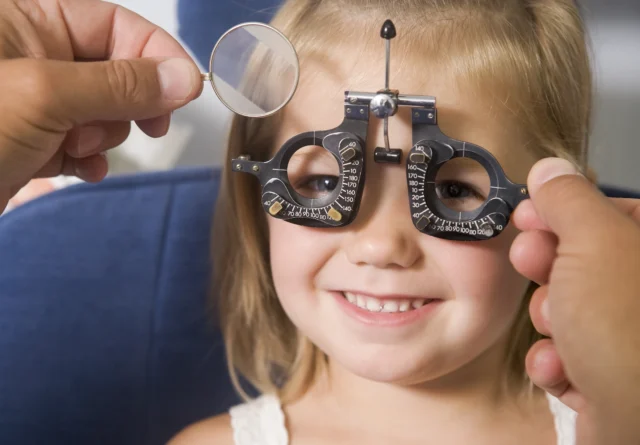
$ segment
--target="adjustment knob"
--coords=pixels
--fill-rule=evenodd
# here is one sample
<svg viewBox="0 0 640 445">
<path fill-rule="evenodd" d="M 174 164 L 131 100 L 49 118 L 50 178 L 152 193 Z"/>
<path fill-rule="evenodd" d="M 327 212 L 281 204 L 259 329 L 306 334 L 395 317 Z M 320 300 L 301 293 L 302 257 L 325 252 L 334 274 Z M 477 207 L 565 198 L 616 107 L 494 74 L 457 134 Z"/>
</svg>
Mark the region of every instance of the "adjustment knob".
<svg viewBox="0 0 640 445">
<path fill-rule="evenodd" d="M 370 108 L 375 116 L 381 119 L 395 115 L 397 111 L 397 102 L 394 97 L 389 94 L 384 93 L 380 93 L 373 97 L 370 103 Z"/>
<path fill-rule="evenodd" d="M 492 238 L 494 236 L 495 232 L 493 225 L 487 222 L 485 222 L 480 224 L 480 232 L 485 236 L 488 238 Z"/>
<path fill-rule="evenodd" d="M 395 26 L 392 21 L 388 19 L 384 23 L 381 30 L 381 37 L 387 40 L 388 40 L 392 39 L 396 37 L 396 30 Z"/>
</svg>

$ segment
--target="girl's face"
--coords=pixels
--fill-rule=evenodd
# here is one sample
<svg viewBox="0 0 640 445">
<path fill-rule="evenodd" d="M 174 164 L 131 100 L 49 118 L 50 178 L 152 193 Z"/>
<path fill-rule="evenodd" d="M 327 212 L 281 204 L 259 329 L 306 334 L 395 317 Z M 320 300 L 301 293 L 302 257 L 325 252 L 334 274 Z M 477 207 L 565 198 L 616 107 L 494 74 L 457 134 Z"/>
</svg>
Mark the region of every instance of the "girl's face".
<svg viewBox="0 0 640 445">
<path fill-rule="evenodd" d="M 412 145 L 410 110 L 402 109 L 389 123 L 390 146 L 404 150 L 402 165 L 373 163 L 374 147 L 384 145 L 381 121 L 372 116 L 368 138 L 365 188 L 359 214 L 352 224 L 344 228 L 307 228 L 269 217 L 270 250 L 273 279 L 282 306 L 295 325 L 337 365 L 359 376 L 376 381 L 417 384 L 450 374 L 502 348 L 529 282 L 513 269 L 508 258 L 509 247 L 516 233 L 510 227 L 498 237 L 484 242 L 458 242 L 439 239 L 422 234 L 412 225 L 404 162 Z M 439 124 L 444 133 L 454 138 L 475 143 L 493 152 L 511 179 L 522 183 L 535 160 L 524 148 L 526 141 L 506 114 L 500 116 L 500 107 L 474 94 L 457 89 L 450 74 L 439 72 L 427 63 L 424 70 L 392 68 L 391 86 L 404 94 L 434 95 L 437 100 Z M 303 132 L 335 128 L 343 119 L 344 90 L 375 92 L 383 87 L 384 73 L 383 53 L 371 55 L 355 49 L 342 48 L 339 59 L 316 63 L 311 58 L 304 61 L 300 86 L 293 100 L 286 108 L 275 146 L 275 151 L 291 137 Z M 335 186 L 336 162 L 320 149 L 306 149 L 295 156 L 289 168 L 290 179 L 303 194 L 322 194 Z M 454 207 L 472 205 L 475 191 L 458 189 L 449 202 Z M 472 179 L 479 171 L 469 170 Z"/>
</svg>

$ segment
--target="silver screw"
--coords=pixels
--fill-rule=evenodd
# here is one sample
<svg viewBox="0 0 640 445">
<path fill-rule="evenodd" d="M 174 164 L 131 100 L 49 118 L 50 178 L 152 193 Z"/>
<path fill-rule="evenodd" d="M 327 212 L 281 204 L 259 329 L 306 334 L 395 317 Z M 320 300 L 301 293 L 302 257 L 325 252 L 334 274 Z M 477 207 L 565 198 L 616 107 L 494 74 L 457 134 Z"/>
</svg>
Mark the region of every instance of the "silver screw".
<svg viewBox="0 0 640 445">
<path fill-rule="evenodd" d="M 434 116 L 433 113 L 429 113 L 428 116 L 429 119 L 433 119 Z"/>
<path fill-rule="evenodd" d="M 351 109 L 349 108 L 346 109 L 347 113 L 351 113 Z"/>
<path fill-rule="evenodd" d="M 360 114 L 363 115 L 364 113 L 364 109 L 360 109 Z"/>
<path fill-rule="evenodd" d="M 236 163 L 236 169 L 238 170 L 242 170 L 242 165 L 238 163 L 237 165 Z"/>
<path fill-rule="evenodd" d="M 490 225 L 491 224 L 486 223 L 482 224 L 481 228 L 484 232 L 485 236 L 490 237 L 488 238 L 493 237 L 494 233 L 495 233 L 494 228 Z"/>
<path fill-rule="evenodd" d="M 254 172 L 258 172 L 260 169 L 258 165 L 254 165 L 252 168 L 252 169 Z"/>
</svg>

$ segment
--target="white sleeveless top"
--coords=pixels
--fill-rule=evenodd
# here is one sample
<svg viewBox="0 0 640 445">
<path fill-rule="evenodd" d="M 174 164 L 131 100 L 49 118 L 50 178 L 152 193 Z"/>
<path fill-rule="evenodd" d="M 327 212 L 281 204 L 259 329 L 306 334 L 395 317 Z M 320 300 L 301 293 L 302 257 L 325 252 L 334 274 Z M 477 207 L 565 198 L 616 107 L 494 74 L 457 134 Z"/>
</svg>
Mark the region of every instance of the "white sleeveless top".
<svg viewBox="0 0 640 445">
<path fill-rule="evenodd" d="M 289 445 L 289 439 L 283 412 L 278 398 L 272 395 L 264 395 L 254 400 L 234 407 L 229 411 L 235 445 Z M 558 445 L 575 445 L 576 440 L 575 427 L 577 413 L 566 406 L 556 398 L 547 394 L 550 409 L 553 414 Z"/>
</svg>

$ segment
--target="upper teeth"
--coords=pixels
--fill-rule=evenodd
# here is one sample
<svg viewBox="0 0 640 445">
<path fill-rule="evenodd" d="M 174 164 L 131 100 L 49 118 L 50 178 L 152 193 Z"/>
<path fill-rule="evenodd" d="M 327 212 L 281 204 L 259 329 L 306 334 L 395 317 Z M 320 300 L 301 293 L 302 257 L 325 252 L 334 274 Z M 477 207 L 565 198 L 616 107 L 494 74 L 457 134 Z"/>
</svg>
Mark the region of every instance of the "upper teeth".
<svg viewBox="0 0 640 445">
<path fill-rule="evenodd" d="M 380 299 L 373 297 L 366 296 L 349 292 L 344 292 L 344 295 L 347 301 L 363 309 L 373 312 L 384 312 L 388 313 L 401 312 L 405 312 L 414 309 L 418 309 L 432 300 L 424 299 Z"/>
</svg>

